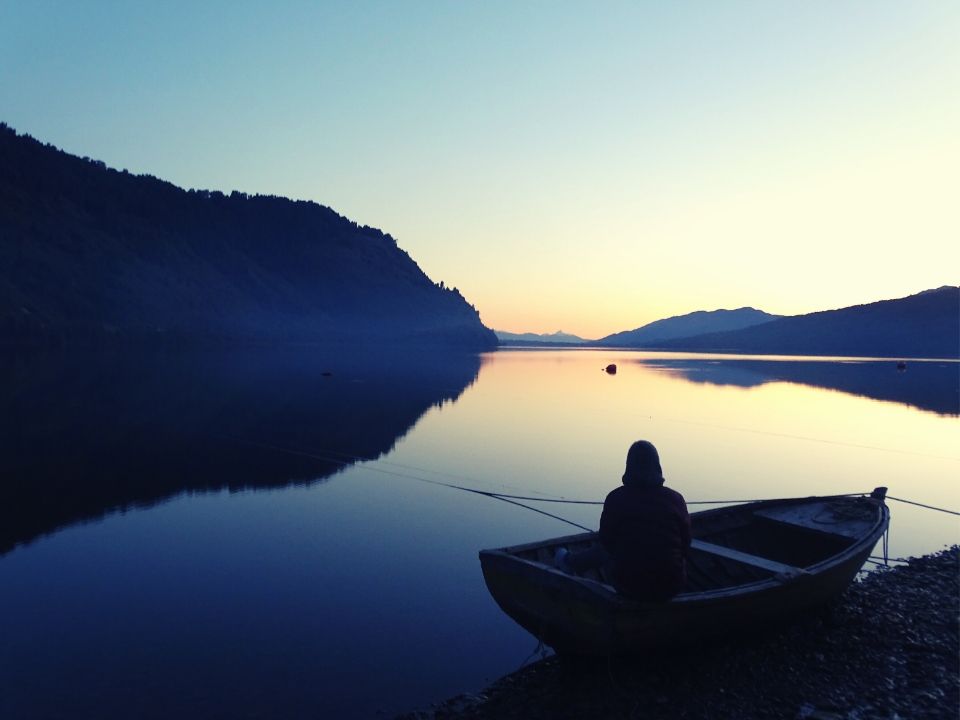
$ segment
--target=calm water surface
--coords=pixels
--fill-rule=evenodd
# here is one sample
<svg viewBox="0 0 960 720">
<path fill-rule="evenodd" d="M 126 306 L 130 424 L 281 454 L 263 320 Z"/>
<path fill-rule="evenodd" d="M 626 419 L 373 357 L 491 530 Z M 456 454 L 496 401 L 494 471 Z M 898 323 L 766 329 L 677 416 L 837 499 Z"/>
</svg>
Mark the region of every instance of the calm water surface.
<svg viewBox="0 0 960 720">
<path fill-rule="evenodd" d="M 0 359 L 0 628 L 0 718 L 375 717 L 412 709 L 483 685 L 520 665 L 537 643 L 502 614 L 486 593 L 476 551 L 570 532 L 562 522 L 495 500 L 439 486 L 435 481 L 518 494 L 600 500 L 619 482 L 625 451 L 633 439 L 648 438 L 659 447 L 667 480 L 691 502 L 866 491 L 884 484 L 892 495 L 940 506 L 960 507 L 960 377 L 957 363 L 911 361 L 903 372 L 891 361 L 677 355 L 614 351 L 502 351 L 478 357 L 387 352 L 306 350 L 282 353 L 247 352 L 70 358 L 50 356 Z M 957 518 L 892 502 L 890 553 L 895 557 L 929 552 L 960 539 Z M 599 507 L 539 505 L 579 523 L 596 527 Z M 616 362 L 615 376 L 601 369 Z"/>
</svg>

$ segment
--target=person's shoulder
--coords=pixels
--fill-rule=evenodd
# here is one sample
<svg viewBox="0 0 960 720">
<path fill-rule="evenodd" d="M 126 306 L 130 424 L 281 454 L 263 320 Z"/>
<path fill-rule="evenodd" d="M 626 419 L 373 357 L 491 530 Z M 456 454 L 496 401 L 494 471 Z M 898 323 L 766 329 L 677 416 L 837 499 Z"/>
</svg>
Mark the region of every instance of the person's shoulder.
<svg viewBox="0 0 960 720">
<path fill-rule="evenodd" d="M 677 503 L 682 504 L 686 507 L 686 501 L 682 494 L 675 490 L 669 487 L 663 486 L 662 488 L 671 500 Z"/>
<path fill-rule="evenodd" d="M 626 496 L 627 488 L 623 485 L 619 485 L 607 493 L 607 497 L 604 499 L 603 504 L 606 505 L 623 501 L 624 497 Z"/>
<path fill-rule="evenodd" d="M 627 488 L 622 485 L 616 487 L 608 493 L 606 497 L 605 502 L 610 501 L 614 501 L 620 498 L 625 495 Z"/>
</svg>

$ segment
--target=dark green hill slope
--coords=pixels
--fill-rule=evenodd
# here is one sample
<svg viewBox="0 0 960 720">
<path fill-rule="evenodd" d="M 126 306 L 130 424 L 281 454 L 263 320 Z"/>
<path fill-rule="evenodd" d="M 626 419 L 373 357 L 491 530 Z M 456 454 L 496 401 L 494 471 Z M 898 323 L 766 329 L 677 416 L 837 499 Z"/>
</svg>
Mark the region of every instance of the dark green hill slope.
<svg viewBox="0 0 960 720">
<path fill-rule="evenodd" d="M 458 291 L 432 282 L 390 235 L 355 223 L 316 203 L 269 196 L 185 190 L 150 176 L 138 176 L 110 169 L 100 162 L 78 158 L 0 125 L 0 341 L 8 343 L 100 341 L 111 338 L 212 342 L 369 341 L 435 342 L 477 348 L 495 347 L 496 338 Z"/>
<path fill-rule="evenodd" d="M 737 331 L 708 334 L 660 343 L 658 346 L 666 349 L 764 354 L 846 355 L 851 356 L 960 358 L 960 287 L 946 286 L 906 297 L 839 309 L 783 318 Z"/>
</svg>

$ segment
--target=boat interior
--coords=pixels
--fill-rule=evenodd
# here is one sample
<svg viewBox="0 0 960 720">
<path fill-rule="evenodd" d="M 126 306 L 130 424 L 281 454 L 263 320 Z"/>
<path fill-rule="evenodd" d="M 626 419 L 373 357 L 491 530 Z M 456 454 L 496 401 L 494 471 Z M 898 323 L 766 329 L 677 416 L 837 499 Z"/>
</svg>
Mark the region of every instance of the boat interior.
<svg viewBox="0 0 960 720">
<path fill-rule="evenodd" d="M 719 509 L 691 515 L 694 540 L 687 561 L 687 584 L 683 593 L 695 593 L 722 589 L 773 578 L 784 580 L 806 573 L 808 568 L 841 553 L 874 528 L 879 517 L 879 506 L 863 498 L 852 497 L 786 504 L 768 504 Z M 600 542 L 595 534 L 581 534 L 516 548 L 512 552 L 520 558 L 553 567 L 556 552 L 561 546 L 572 552 L 585 551 Z M 580 576 L 610 585 L 610 579 L 602 568 L 585 571 Z"/>
</svg>

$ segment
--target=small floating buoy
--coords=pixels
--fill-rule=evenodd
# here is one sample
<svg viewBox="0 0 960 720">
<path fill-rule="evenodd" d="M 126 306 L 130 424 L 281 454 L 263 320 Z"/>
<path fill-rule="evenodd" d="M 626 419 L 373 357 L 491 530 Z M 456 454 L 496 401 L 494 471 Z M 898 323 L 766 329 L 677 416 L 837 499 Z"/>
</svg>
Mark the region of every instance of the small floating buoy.
<svg viewBox="0 0 960 720">
<path fill-rule="evenodd" d="M 608 364 L 604 369 L 605 372 L 609 374 L 613 375 L 617 373 L 617 368 L 616 364 Z"/>
</svg>

